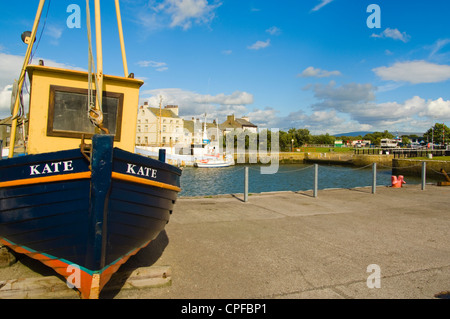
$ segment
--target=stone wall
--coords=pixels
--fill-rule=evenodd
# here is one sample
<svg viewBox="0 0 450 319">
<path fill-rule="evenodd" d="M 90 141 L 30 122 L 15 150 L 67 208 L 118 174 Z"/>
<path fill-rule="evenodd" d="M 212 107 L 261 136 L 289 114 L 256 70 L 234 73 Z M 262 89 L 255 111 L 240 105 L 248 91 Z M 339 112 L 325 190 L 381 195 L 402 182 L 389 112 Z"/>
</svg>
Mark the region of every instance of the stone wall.
<svg viewBox="0 0 450 319">
<path fill-rule="evenodd" d="M 364 154 L 356 155 L 352 153 L 330 152 L 279 152 L 279 164 L 293 164 L 312 163 L 325 164 L 348 165 L 353 165 L 361 167 L 376 163 L 381 166 L 392 167 L 392 161 L 394 157 L 393 155 L 370 155 Z M 260 163 L 258 154 L 254 154 L 250 157 L 248 153 L 244 154 L 235 154 L 235 159 L 238 164 L 256 163 Z M 245 162 L 243 163 L 242 162 L 245 156 Z M 251 158 L 252 162 L 249 161 Z"/>
<path fill-rule="evenodd" d="M 442 179 L 443 182 L 446 178 L 440 173 L 440 169 L 444 169 L 450 177 L 450 161 L 428 160 L 401 159 L 395 159 L 392 161 L 393 165 L 393 175 L 417 176 L 421 176 L 422 168 L 422 162 L 426 162 L 426 173 L 427 177 L 432 177 Z"/>
</svg>

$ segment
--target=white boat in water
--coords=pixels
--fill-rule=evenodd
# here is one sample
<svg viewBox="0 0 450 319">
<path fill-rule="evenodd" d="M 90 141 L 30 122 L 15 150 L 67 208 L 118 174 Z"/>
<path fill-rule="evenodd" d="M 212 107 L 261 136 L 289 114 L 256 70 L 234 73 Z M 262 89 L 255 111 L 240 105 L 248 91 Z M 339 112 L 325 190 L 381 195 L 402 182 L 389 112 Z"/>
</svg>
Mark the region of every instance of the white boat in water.
<svg viewBox="0 0 450 319">
<path fill-rule="evenodd" d="M 224 158 L 220 158 L 217 154 L 217 156 L 213 156 L 199 160 L 194 163 L 194 166 L 200 168 L 211 168 L 228 167 L 234 165 L 235 165 L 234 158 L 225 156 Z"/>
<path fill-rule="evenodd" d="M 206 113 L 205 118 L 203 132 L 203 147 L 201 148 L 202 154 L 200 158 L 195 160 L 194 166 L 200 168 L 213 168 L 226 167 L 230 166 L 235 165 L 234 159 L 232 155 L 224 153 L 225 154 L 221 155 L 219 143 L 219 129 L 217 123 L 216 130 L 215 141 L 211 142 L 208 137 L 206 127 Z M 218 121 L 215 122 L 218 123 Z"/>
</svg>

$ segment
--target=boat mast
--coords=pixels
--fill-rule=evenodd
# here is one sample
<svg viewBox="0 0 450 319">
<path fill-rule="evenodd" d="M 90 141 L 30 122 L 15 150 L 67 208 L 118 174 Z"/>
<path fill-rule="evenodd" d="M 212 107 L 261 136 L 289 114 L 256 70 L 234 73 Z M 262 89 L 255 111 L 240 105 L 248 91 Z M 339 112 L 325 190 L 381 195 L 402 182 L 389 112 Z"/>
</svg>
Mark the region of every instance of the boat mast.
<svg viewBox="0 0 450 319">
<path fill-rule="evenodd" d="M 19 109 L 20 99 L 20 95 L 25 77 L 26 69 L 28 65 L 30 58 L 38 27 L 44 4 L 45 4 L 45 0 L 40 0 L 33 27 L 31 35 L 28 39 L 28 46 L 25 57 L 22 69 L 20 75 L 18 83 L 18 90 L 16 94 L 12 116 L 12 121 L 10 141 L 10 145 L 8 158 L 12 158 L 14 155 L 15 142 L 17 126 L 17 120 Z"/>
<path fill-rule="evenodd" d="M 159 118 L 159 129 L 158 146 L 161 147 L 162 145 L 162 96 L 160 96 L 160 100 L 159 107 L 160 111 Z"/>
<path fill-rule="evenodd" d="M 95 0 L 95 19 L 96 41 L 97 63 L 97 81 L 98 85 L 96 89 L 97 93 L 97 101 L 96 110 L 100 112 L 102 108 L 103 82 L 103 69 L 102 48 L 102 44 L 101 23 L 100 0 Z"/>
<path fill-rule="evenodd" d="M 115 0 L 116 12 L 118 24 L 118 28 L 120 41 L 121 47 L 123 64 L 124 72 L 124 76 L 128 78 L 129 73 L 128 72 L 128 68 L 127 64 L 125 48 L 123 32 L 121 16 L 119 2 L 119 0 Z"/>
</svg>

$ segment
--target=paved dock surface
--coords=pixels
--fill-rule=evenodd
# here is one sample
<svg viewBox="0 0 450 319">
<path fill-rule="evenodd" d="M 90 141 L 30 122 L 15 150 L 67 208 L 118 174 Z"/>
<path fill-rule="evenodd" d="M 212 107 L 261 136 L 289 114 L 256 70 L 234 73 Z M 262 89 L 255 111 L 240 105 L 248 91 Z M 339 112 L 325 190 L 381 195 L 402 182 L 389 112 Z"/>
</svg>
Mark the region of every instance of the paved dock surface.
<svg viewBox="0 0 450 319">
<path fill-rule="evenodd" d="M 169 265 L 172 270 L 172 285 L 159 288 L 109 291 L 101 294 L 101 298 L 189 299 L 264 298 L 297 299 L 325 298 L 334 299 L 366 298 L 419 299 L 435 298 L 436 294 L 450 290 L 450 188 L 427 185 L 424 191 L 417 185 L 406 185 L 402 188 L 378 187 L 375 194 L 371 194 L 371 188 L 321 190 L 315 199 L 311 191 L 268 193 L 249 196 L 249 201 L 244 204 L 242 195 L 201 198 L 180 198 L 177 202 L 170 222 L 157 239 L 121 267 L 126 268 Z M 13 266 L 16 275 L 23 274 L 18 266 Z M 371 286 L 379 284 L 380 288 L 368 288 L 368 281 Z"/>
<path fill-rule="evenodd" d="M 155 264 L 172 266 L 172 286 L 142 291 L 124 291 L 117 294 L 116 298 L 298 298 L 360 298 L 428 299 L 443 291 L 450 291 L 450 187 L 439 187 L 428 184 L 423 192 L 420 185 L 408 185 L 402 188 L 378 187 L 373 195 L 370 188 L 327 190 L 319 191 L 317 198 L 312 197 L 312 192 L 291 192 L 271 193 L 249 196 L 249 201 L 244 204 L 242 195 L 210 198 L 178 199 L 171 221 L 163 234 L 148 248 L 131 261 L 141 265 L 153 249 L 162 255 Z M 377 282 L 375 268 L 368 269 L 368 265 L 377 265 L 381 279 Z M 381 288 L 368 288 L 368 277 L 370 287 L 379 282 Z"/>
</svg>

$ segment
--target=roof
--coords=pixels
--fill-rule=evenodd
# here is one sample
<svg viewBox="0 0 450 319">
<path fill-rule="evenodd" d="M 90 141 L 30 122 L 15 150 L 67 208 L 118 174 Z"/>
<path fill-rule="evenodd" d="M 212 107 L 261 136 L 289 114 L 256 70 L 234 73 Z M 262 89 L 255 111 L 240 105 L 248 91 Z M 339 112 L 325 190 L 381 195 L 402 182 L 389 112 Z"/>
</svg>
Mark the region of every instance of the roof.
<svg viewBox="0 0 450 319">
<path fill-rule="evenodd" d="M 161 117 L 176 118 L 180 118 L 170 109 L 164 109 L 166 108 L 159 110 L 161 109 L 157 108 L 149 107 L 148 109 L 157 117 L 159 117 L 161 113 Z"/>
<path fill-rule="evenodd" d="M 247 127 L 253 127 L 257 128 L 257 126 L 247 120 L 243 118 L 236 118 L 235 120 L 234 116 L 228 116 L 227 120 L 218 126 L 223 130 L 224 130 L 228 128 L 237 129 Z"/>
<path fill-rule="evenodd" d="M 242 118 L 238 118 L 234 120 L 236 121 L 236 122 L 243 126 L 256 127 L 257 127 L 257 126 L 250 122 Z"/>
<path fill-rule="evenodd" d="M 188 130 L 189 132 L 194 133 L 194 127 L 195 129 L 194 121 L 192 120 L 184 120 L 184 128 Z M 206 129 L 216 128 L 218 124 L 214 123 L 206 123 Z M 203 133 L 204 125 L 204 123 L 199 121 L 198 120 L 197 125 L 199 125 L 198 129 L 201 129 Z"/>
</svg>

